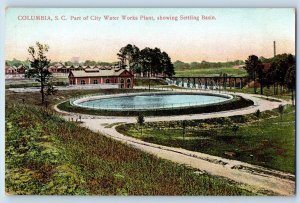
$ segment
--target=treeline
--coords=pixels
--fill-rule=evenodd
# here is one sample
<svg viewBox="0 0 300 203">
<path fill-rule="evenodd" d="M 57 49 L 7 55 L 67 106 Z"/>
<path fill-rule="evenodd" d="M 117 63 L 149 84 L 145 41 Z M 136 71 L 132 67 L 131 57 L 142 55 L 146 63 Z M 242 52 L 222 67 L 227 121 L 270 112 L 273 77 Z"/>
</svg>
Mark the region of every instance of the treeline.
<svg viewBox="0 0 300 203">
<path fill-rule="evenodd" d="M 198 69 L 215 68 L 230 67 L 238 65 L 243 65 L 244 63 L 244 61 L 240 60 L 231 61 L 223 62 L 210 62 L 204 61 L 200 62 L 196 62 L 186 63 L 178 60 L 174 62 L 175 71 L 176 70 L 193 69 Z"/>
<path fill-rule="evenodd" d="M 49 66 L 60 64 L 60 65 L 69 66 L 75 65 L 90 66 L 97 66 L 95 65 L 104 66 L 110 66 L 118 64 L 118 62 L 105 62 L 89 60 L 87 60 L 83 62 L 76 62 L 68 61 L 64 62 L 58 61 L 60 62 L 56 61 L 50 62 Z M 6 60 L 5 63 L 6 66 L 14 66 L 19 67 L 17 66 L 23 65 L 27 67 L 29 67 L 30 63 L 29 60 L 20 60 L 14 59 L 12 60 Z"/>
<path fill-rule="evenodd" d="M 29 60 L 23 60 L 25 61 L 19 60 L 14 58 L 13 60 L 6 60 L 5 63 L 6 66 L 13 66 L 17 67 L 21 65 L 25 65 L 24 66 L 28 67 L 30 63 Z"/>
<path fill-rule="evenodd" d="M 292 95 L 292 101 L 294 101 L 294 94 L 296 86 L 296 59 L 292 54 L 288 54 L 284 53 L 285 54 L 276 55 L 275 57 L 267 59 L 263 58 L 259 58 L 254 55 L 249 56 L 245 63 L 245 68 L 247 72 L 249 77 L 254 83 L 254 93 L 257 93 L 255 82 L 260 84 L 260 93 L 263 94 L 263 87 L 269 87 L 273 86 L 274 95 L 277 95 L 279 91 L 282 92 L 284 88 L 286 88 L 291 91 Z"/>
<path fill-rule="evenodd" d="M 117 55 L 123 68 L 128 68 L 129 70 L 142 75 L 143 76 L 152 77 L 157 75 L 162 74 L 169 76 L 171 76 L 175 74 L 173 62 L 172 64 L 171 59 L 166 52 L 162 51 L 158 47 L 152 48 L 146 47 L 141 50 L 135 45 L 128 44 L 124 47 L 122 47 Z"/>
</svg>

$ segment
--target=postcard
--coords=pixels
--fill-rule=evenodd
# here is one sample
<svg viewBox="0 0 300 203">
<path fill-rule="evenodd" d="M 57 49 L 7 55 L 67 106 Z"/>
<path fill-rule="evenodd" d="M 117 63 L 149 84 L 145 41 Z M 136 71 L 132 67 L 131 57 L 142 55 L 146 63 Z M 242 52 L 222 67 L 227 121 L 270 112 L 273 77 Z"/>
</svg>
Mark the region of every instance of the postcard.
<svg viewBox="0 0 300 203">
<path fill-rule="evenodd" d="M 291 8 L 54 8 L 6 8 L 5 51 L 5 191 L 7 195 L 90 195 L 105 196 L 109 195 L 178 196 L 295 196 L 295 102 L 296 96 L 295 9 Z"/>
</svg>

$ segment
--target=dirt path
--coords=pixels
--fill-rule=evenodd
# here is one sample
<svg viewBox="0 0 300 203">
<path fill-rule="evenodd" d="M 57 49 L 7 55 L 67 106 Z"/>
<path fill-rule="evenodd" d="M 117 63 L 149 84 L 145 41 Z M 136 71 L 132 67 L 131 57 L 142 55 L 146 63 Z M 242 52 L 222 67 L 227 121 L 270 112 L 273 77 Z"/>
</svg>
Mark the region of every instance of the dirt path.
<svg viewBox="0 0 300 203">
<path fill-rule="evenodd" d="M 109 127 L 104 127 L 110 124 L 127 123 L 136 123 L 136 117 L 123 117 L 101 116 L 81 115 L 83 123 L 82 125 L 92 130 L 92 131 L 101 133 L 107 136 L 125 143 L 131 146 L 165 159 L 167 159 L 180 164 L 184 164 L 192 167 L 198 169 L 200 173 L 204 172 L 212 175 L 224 177 L 239 183 L 245 188 L 249 190 L 263 194 L 270 193 L 275 193 L 281 195 L 295 195 L 295 176 L 291 174 L 269 169 L 254 165 L 234 160 L 232 160 L 201 153 L 173 147 L 169 147 L 146 142 L 130 137 L 124 135 L 116 131 L 115 126 Z M 254 101 L 255 105 L 247 108 L 235 110 L 220 112 L 200 114 L 173 116 L 147 117 L 144 120 L 148 122 L 178 120 L 187 120 L 223 117 L 253 113 L 258 109 L 262 111 L 270 110 L 278 107 L 279 104 L 286 104 L 286 101 L 276 102 L 259 98 L 249 94 L 239 93 L 235 94 Z M 64 118 L 76 120 L 80 115 L 76 114 L 60 111 L 55 105 L 56 110 L 64 114 Z"/>
</svg>

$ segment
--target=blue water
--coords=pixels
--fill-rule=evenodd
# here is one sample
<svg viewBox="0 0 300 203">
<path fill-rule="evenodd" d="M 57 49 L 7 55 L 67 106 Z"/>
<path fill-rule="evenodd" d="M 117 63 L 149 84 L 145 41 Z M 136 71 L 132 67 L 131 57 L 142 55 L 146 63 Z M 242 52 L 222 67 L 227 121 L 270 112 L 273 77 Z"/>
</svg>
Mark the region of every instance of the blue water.
<svg viewBox="0 0 300 203">
<path fill-rule="evenodd" d="M 148 95 L 130 96 L 126 96 L 110 98 L 94 100 L 83 102 L 78 105 L 84 107 L 88 107 L 98 109 L 107 109 L 124 110 L 145 109 L 154 110 L 158 108 L 165 108 L 184 107 L 191 106 L 208 104 L 220 102 L 227 100 L 227 98 L 217 96 L 205 95 L 191 95 L 187 94 L 171 95 L 154 95 Z"/>
</svg>

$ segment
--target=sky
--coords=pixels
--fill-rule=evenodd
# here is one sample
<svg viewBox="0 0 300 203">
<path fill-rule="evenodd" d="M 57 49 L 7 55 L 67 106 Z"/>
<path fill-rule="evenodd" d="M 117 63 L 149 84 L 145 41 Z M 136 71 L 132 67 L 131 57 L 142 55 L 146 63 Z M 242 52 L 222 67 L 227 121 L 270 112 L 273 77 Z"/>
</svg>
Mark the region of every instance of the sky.
<svg viewBox="0 0 300 203">
<path fill-rule="evenodd" d="M 127 9 L 123 8 L 58 8 L 7 8 L 6 12 L 5 49 L 6 60 L 16 59 L 23 60 L 29 58 L 27 49 L 38 41 L 49 45 L 50 49 L 47 55 L 52 61 L 69 61 L 73 57 L 79 57 L 81 61 L 92 60 L 106 62 L 114 62 L 118 60 L 117 55 L 120 48 L 128 44 L 133 44 L 142 49 L 146 47 L 157 47 L 168 53 L 173 62 L 177 60 L 188 62 L 199 61 L 211 61 L 244 60 L 251 54 L 268 58 L 273 56 L 273 41 L 276 41 L 276 54 L 287 53 L 295 54 L 295 10 L 279 8 L 275 9 L 266 8 L 254 9 L 247 8 L 243 9 L 236 9 L 214 8 L 210 9 L 190 8 L 154 8 L 150 9 L 140 8 Z M 156 18 L 160 16 L 173 16 L 191 18 L 199 16 L 199 21 L 195 20 L 161 21 Z M 50 16 L 51 20 L 21 20 L 29 16 Z M 140 20 L 121 20 L 121 15 L 134 16 Z M 119 20 L 103 20 L 106 15 L 119 17 Z M 214 20 L 201 20 L 202 15 L 214 17 Z M 153 16 L 154 20 L 145 20 L 140 16 Z M 102 17 L 100 21 L 92 20 L 92 16 Z M 81 20 L 71 20 L 71 16 L 81 17 Z M 59 19 L 63 18 L 68 20 L 55 20 L 55 15 Z M 84 20 L 86 16 L 88 20 Z"/>
</svg>

